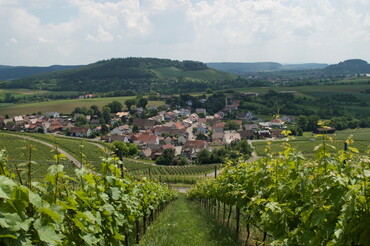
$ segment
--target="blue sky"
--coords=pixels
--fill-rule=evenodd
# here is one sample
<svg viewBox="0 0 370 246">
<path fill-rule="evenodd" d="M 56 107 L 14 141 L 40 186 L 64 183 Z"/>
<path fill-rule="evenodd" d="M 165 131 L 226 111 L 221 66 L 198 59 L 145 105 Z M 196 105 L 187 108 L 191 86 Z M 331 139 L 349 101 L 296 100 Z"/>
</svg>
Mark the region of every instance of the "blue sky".
<svg viewBox="0 0 370 246">
<path fill-rule="evenodd" d="M 370 1 L 366 0 L 109 0 L 0 0 L 0 65 L 28 65 L 85 64 L 114 57 L 155 57 L 181 60 L 188 59 L 206 62 L 226 61 L 233 62 L 248 62 L 271 61 L 286 63 L 298 63 L 313 62 L 334 63 L 352 58 L 358 58 L 370 61 Z"/>
</svg>

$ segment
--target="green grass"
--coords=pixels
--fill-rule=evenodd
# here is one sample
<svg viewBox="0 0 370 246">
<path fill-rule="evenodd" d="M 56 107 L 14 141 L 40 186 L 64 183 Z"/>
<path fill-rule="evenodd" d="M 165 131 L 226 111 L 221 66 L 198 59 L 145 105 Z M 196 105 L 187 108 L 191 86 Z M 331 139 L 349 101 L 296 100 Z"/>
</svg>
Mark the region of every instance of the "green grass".
<svg viewBox="0 0 370 246">
<path fill-rule="evenodd" d="M 344 148 L 344 141 L 353 135 L 354 144 L 349 145 L 358 149 L 361 153 L 365 153 L 365 151 L 370 149 L 370 128 L 366 128 L 358 129 L 349 129 L 340 131 L 336 131 L 336 133 L 329 136 L 333 137 L 333 142 L 329 142 L 329 144 L 335 146 L 336 149 L 330 149 L 331 152 L 335 152 Z M 309 133 L 305 133 L 304 136 L 298 137 L 294 137 L 294 139 L 287 142 L 294 148 L 295 148 L 301 152 L 307 157 L 312 157 L 315 153 L 315 147 L 322 143 L 321 139 L 319 137 L 315 137 L 315 134 Z M 255 141 L 253 145 L 258 156 L 265 156 L 266 154 L 265 149 L 267 145 L 267 141 Z M 282 144 L 287 141 L 279 140 L 271 141 L 271 153 L 275 153 L 279 152 L 283 150 Z"/>
<path fill-rule="evenodd" d="M 53 101 L 42 102 L 23 104 L 0 104 L 0 115 L 8 114 L 10 116 L 22 115 L 35 113 L 41 111 L 42 113 L 49 112 L 57 112 L 66 114 L 70 114 L 76 107 L 86 107 L 88 108 L 92 105 L 97 105 L 101 109 L 110 102 L 115 101 L 120 101 L 124 106 L 124 101 L 133 97 L 107 97 L 105 98 L 100 98 L 78 99 L 57 100 Z M 149 101 L 147 106 L 159 106 L 165 103 L 162 101 Z"/>
<path fill-rule="evenodd" d="M 149 227 L 147 232 L 143 237 L 139 245 L 146 246 L 195 246 L 228 246 L 239 245 L 233 241 L 233 235 L 231 231 L 219 225 L 208 211 L 198 207 L 193 203 L 180 196 L 179 199 L 171 203 L 158 218 L 153 225 Z"/>
</svg>

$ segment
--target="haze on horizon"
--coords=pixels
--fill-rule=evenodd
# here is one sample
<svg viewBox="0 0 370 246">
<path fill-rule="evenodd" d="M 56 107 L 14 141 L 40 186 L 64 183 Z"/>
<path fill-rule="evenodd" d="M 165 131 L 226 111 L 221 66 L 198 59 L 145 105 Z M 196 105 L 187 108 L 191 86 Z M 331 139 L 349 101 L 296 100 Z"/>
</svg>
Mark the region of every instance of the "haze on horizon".
<svg viewBox="0 0 370 246">
<path fill-rule="evenodd" d="M 309 62 L 332 63 L 354 58 L 370 61 L 370 50 L 368 46 L 370 42 L 370 1 L 365 0 L 188 0 L 0 0 L 0 65 L 46 66 L 56 64 L 70 65 L 75 64 L 85 64 L 114 57 L 154 57 L 181 60 L 187 59 L 208 62 L 252 62 L 271 61 L 283 63 L 305 63 Z"/>
</svg>

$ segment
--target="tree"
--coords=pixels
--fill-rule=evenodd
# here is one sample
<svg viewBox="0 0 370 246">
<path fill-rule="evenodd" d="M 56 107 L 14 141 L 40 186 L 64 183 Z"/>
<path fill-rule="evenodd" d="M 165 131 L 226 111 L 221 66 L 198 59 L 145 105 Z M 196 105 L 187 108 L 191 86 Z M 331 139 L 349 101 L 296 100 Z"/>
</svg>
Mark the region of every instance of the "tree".
<svg viewBox="0 0 370 246">
<path fill-rule="evenodd" d="M 201 133 L 200 133 L 196 136 L 196 140 L 208 140 L 208 138 L 205 134 Z"/>
<path fill-rule="evenodd" d="M 112 143 L 114 153 L 115 151 L 116 156 L 122 159 L 122 157 L 127 156 L 128 156 L 129 152 L 129 149 L 125 142 L 119 141 L 113 141 Z"/>
<path fill-rule="evenodd" d="M 87 125 L 87 121 L 86 116 L 82 115 L 81 115 L 77 117 L 76 120 L 76 125 L 82 127 L 80 126 L 84 126 Z"/>
<path fill-rule="evenodd" d="M 225 130 L 239 130 L 240 127 L 239 126 L 235 121 L 228 121 L 225 125 Z"/>
<path fill-rule="evenodd" d="M 196 162 L 200 164 L 207 164 L 212 162 L 212 157 L 210 151 L 207 150 L 207 149 L 203 149 L 199 151 L 196 158 Z"/>
<path fill-rule="evenodd" d="M 107 122 L 109 125 L 111 118 L 111 111 L 109 107 L 104 107 L 102 111 L 102 116 L 106 124 Z"/>
<path fill-rule="evenodd" d="M 128 143 L 130 144 L 127 144 L 129 149 L 129 156 L 137 156 L 139 153 L 139 149 L 137 145 L 132 143 Z"/>
<path fill-rule="evenodd" d="M 136 106 L 139 107 L 145 108 L 148 103 L 148 100 L 144 98 L 141 98 L 137 101 Z"/>
<path fill-rule="evenodd" d="M 107 134 L 109 131 L 109 129 L 105 123 L 103 124 L 101 124 L 101 129 L 100 133 L 103 135 Z"/>
<path fill-rule="evenodd" d="M 134 133 L 138 133 L 139 131 L 139 129 L 137 125 L 134 125 L 132 129 L 133 134 Z"/>
<path fill-rule="evenodd" d="M 106 106 L 110 108 L 111 112 L 112 113 L 116 113 L 122 111 L 123 106 L 122 103 L 121 103 L 117 101 L 114 101 L 110 103 Z"/>
<path fill-rule="evenodd" d="M 159 157 L 156 161 L 156 164 L 161 165 L 171 165 L 173 163 L 175 156 L 175 150 L 170 148 L 168 148 L 164 150 L 163 155 Z"/>
<path fill-rule="evenodd" d="M 124 103 L 129 111 L 130 111 L 132 106 L 136 104 L 136 100 L 134 99 L 127 99 Z"/>
</svg>

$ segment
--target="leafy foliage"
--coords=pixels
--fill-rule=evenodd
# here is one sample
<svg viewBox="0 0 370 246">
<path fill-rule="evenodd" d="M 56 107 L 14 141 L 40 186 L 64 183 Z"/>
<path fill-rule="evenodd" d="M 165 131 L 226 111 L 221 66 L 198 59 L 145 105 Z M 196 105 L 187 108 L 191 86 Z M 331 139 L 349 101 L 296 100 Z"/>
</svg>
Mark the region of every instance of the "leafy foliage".
<svg viewBox="0 0 370 246">
<path fill-rule="evenodd" d="M 253 163 L 244 163 L 233 166 L 229 166 L 214 180 L 206 180 L 197 184 L 195 188 L 189 193 L 189 198 L 208 199 L 237 207 L 242 211 L 245 222 L 249 225 L 255 225 L 270 237 L 271 245 L 366 245 L 370 240 L 370 230 L 368 222 L 370 221 L 370 166 L 369 157 L 359 155 L 356 148 L 350 147 L 348 152 L 343 151 L 333 154 L 328 151 L 331 147 L 329 137 L 325 135 L 319 135 L 323 142 L 316 149 L 315 161 L 305 160 L 302 154 L 286 143 L 282 151 L 274 155 L 269 153 L 269 148 L 266 149 L 268 156 Z M 347 145 L 352 144 L 352 139 L 347 139 Z"/>
<path fill-rule="evenodd" d="M 4 150 L 0 152 L 0 244 L 6 245 L 124 245 L 127 233 L 131 232 L 135 222 L 138 218 L 148 215 L 159 206 L 175 198 L 176 194 L 165 186 L 146 179 L 134 180 L 129 177 L 121 178 L 120 161 L 115 158 L 106 158 L 102 164 L 101 174 L 89 172 L 86 168 L 76 169 L 76 179 L 67 176 L 60 164 L 53 165 L 49 167 L 43 183 L 35 182 L 28 182 L 28 186 L 22 185 L 22 180 L 16 181 L 15 174 L 8 172 L 5 165 L 6 157 Z"/>
</svg>

